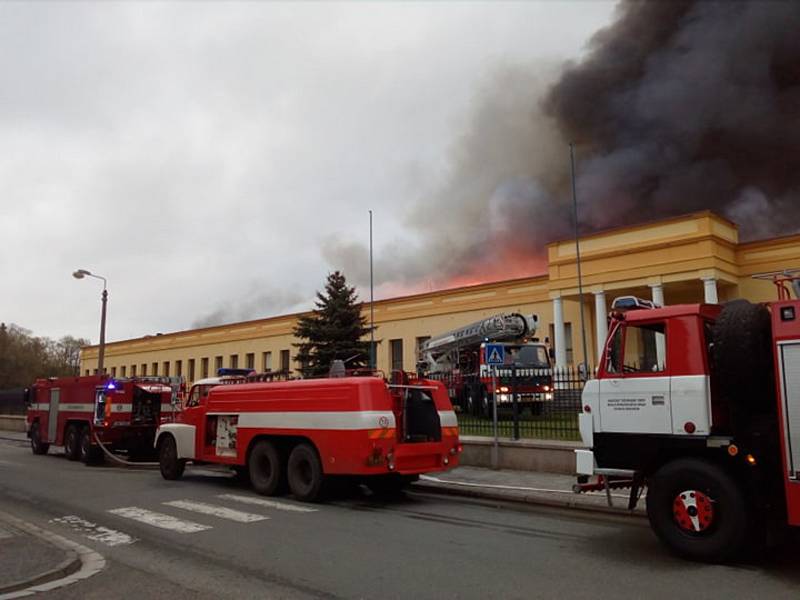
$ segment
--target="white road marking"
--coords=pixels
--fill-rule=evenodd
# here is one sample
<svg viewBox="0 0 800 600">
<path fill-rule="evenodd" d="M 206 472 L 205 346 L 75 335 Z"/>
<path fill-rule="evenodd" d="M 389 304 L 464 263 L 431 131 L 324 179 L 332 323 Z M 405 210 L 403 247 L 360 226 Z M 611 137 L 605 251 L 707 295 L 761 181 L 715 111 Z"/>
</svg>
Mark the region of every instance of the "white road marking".
<svg viewBox="0 0 800 600">
<path fill-rule="evenodd" d="M 194 533 L 210 529 L 213 527 L 201 524 L 176 518 L 166 514 L 151 511 L 137 507 L 122 507 L 124 508 L 112 509 L 107 512 L 159 528 L 175 531 L 181 533 Z"/>
<path fill-rule="evenodd" d="M 318 509 L 306 507 L 250 496 L 243 496 L 231 494 L 222 494 L 217 496 L 222 499 L 231 500 L 243 503 L 267 507 L 285 511 L 305 513 L 316 512 Z"/>
<path fill-rule="evenodd" d="M 135 543 L 136 539 L 125 533 L 99 525 L 81 518 L 75 515 L 68 515 L 60 518 L 52 519 L 51 522 L 62 524 L 66 525 L 79 532 L 91 540 L 100 542 L 108 546 L 114 546 Z"/>
<path fill-rule="evenodd" d="M 162 503 L 165 505 L 199 513 L 218 517 L 243 523 L 247 523 L 269 519 L 269 517 L 240 511 L 228 508 L 195 501 L 183 500 L 177 500 Z"/>
</svg>

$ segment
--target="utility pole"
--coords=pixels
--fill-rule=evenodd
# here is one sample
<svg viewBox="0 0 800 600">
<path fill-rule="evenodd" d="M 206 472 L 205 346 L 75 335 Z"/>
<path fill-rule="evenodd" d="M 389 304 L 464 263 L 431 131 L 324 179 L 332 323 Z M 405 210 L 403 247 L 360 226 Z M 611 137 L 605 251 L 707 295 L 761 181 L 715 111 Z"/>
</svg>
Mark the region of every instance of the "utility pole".
<svg viewBox="0 0 800 600">
<path fill-rule="evenodd" d="M 376 351 L 374 339 L 374 295 L 373 272 L 373 212 L 370 208 L 369 213 L 369 252 L 370 274 L 370 368 L 375 371 L 376 365 Z"/>
<path fill-rule="evenodd" d="M 575 169 L 574 144 L 570 143 L 571 180 L 572 188 L 573 210 L 575 239 L 577 270 L 578 287 L 579 293 L 579 304 L 581 328 L 583 357 L 583 365 L 586 372 L 588 372 L 588 358 L 585 325 L 583 295 L 579 233 L 579 228 L 577 198 L 576 192 Z"/>
</svg>

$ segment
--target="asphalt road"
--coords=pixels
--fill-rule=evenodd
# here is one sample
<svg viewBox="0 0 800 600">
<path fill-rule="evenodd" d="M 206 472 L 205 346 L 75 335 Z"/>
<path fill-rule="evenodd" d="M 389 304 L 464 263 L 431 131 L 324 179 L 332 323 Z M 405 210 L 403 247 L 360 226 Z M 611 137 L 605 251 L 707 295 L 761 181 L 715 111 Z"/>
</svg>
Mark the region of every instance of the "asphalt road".
<svg viewBox="0 0 800 600">
<path fill-rule="evenodd" d="M 275 505 L 258 504 L 265 499 L 242 487 L 224 472 L 189 467 L 181 482 L 165 482 L 157 472 L 107 467 L 89 467 L 67 461 L 55 447 L 48 456 L 35 456 L 21 443 L 0 441 L 0 510 L 97 550 L 108 561 L 104 571 L 82 582 L 40 595 L 46 598 L 462 598 L 640 598 L 797 598 L 800 594 L 800 551 L 783 549 L 755 562 L 730 566 L 711 566 L 688 563 L 665 554 L 642 519 L 587 515 L 548 508 L 521 508 L 412 493 L 396 500 L 379 502 L 363 491 L 344 492 L 325 505 L 307 505 L 279 497 Z M 6 575 L 0 559 L 0 585 Z"/>
</svg>

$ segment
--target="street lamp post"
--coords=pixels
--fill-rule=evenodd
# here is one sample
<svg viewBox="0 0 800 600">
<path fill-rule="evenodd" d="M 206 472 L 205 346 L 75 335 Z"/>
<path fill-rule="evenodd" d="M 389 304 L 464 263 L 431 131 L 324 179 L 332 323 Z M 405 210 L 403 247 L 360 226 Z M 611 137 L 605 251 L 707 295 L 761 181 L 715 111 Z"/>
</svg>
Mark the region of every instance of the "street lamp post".
<svg viewBox="0 0 800 600">
<path fill-rule="evenodd" d="M 82 279 L 87 276 L 99 279 L 103 281 L 102 302 L 99 346 L 98 355 L 98 367 L 97 369 L 98 375 L 102 375 L 104 367 L 105 339 L 106 313 L 108 295 L 107 288 L 107 281 L 104 277 L 94 274 L 84 269 L 78 269 L 71 274 L 77 279 Z"/>
</svg>

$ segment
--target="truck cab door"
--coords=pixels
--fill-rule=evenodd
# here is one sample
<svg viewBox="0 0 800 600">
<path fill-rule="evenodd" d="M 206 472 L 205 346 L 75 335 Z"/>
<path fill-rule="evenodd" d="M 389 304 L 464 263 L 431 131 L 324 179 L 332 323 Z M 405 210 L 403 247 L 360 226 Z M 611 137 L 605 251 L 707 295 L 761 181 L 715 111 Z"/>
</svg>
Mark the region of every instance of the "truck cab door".
<svg viewBox="0 0 800 600">
<path fill-rule="evenodd" d="M 609 345 L 605 371 L 599 379 L 598 388 L 601 431 L 608 432 L 654 434 L 672 434 L 670 390 L 670 379 L 666 363 L 665 324 L 661 322 L 631 325 L 624 322 L 617 328 Z"/>
<path fill-rule="evenodd" d="M 208 386 L 200 385 L 193 385 L 183 408 L 178 417 L 180 422 L 195 426 L 195 456 L 201 456 L 203 448 L 205 404 L 207 399 Z"/>
</svg>

